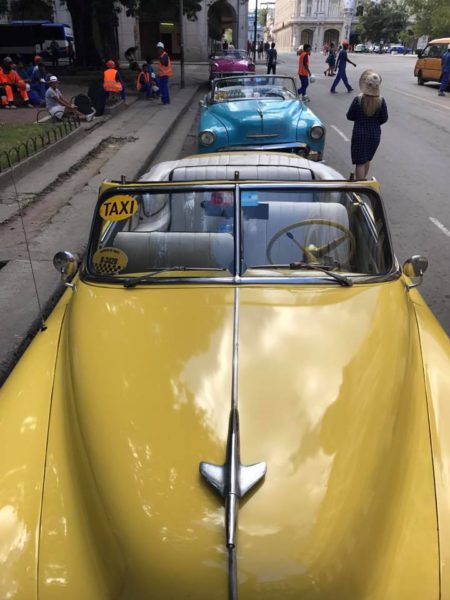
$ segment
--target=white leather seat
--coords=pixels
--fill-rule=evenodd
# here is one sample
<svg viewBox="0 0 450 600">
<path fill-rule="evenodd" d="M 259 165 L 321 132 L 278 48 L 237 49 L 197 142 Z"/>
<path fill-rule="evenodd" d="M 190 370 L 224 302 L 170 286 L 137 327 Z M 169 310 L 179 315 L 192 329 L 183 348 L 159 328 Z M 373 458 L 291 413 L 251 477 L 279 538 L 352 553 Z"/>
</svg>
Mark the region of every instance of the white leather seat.
<svg viewBox="0 0 450 600">
<path fill-rule="evenodd" d="M 233 269 L 234 253 L 233 236 L 228 233 L 186 233 L 164 232 L 139 232 L 119 232 L 114 241 L 114 246 L 121 249 L 127 256 L 129 261 L 125 272 L 132 273 L 144 272 L 157 268 L 168 268 L 177 266 Z"/>
</svg>

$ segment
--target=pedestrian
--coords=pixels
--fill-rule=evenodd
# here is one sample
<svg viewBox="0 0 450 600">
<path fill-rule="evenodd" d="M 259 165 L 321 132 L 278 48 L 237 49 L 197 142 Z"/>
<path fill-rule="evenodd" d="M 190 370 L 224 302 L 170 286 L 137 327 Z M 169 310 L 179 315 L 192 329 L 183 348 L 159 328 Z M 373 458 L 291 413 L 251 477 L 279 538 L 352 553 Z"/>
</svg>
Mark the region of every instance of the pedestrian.
<svg viewBox="0 0 450 600">
<path fill-rule="evenodd" d="M 136 52 L 138 51 L 138 47 L 129 47 L 124 53 L 124 55 L 129 64 L 129 66 L 130 70 L 135 71 L 139 71 L 140 69 L 139 65 L 136 59 Z"/>
<path fill-rule="evenodd" d="M 326 63 L 328 67 L 324 72 L 325 77 L 326 76 L 334 76 L 335 72 L 336 60 L 336 51 L 334 43 L 332 42 L 329 47 L 328 49 L 328 53 L 326 59 Z"/>
<path fill-rule="evenodd" d="M 223 51 L 227 51 L 229 46 L 228 41 L 225 39 L 222 44 L 222 49 Z"/>
<path fill-rule="evenodd" d="M 38 61 L 33 69 L 31 74 L 30 93 L 30 101 L 34 104 L 42 105 L 46 103 L 45 102 L 46 84 L 49 78 L 48 74 L 47 74 L 45 65 L 42 61 Z"/>
<path fill-rule="evenodd" d="M 351 152 L 352 162 L 355 166 L 355 180 L 366 180 L 370 164 L 380 143 L 381 131 L 381 125 L 388 121 L 388 113 L 386 103 L 380 94 L 381 75 L 369 69 L 363 72 L 359 81 L 359 85 L 361 92 L 353 101 L 347 113 L 347 119 L 354 122 L 351 143 Z"/>
<path fill-rule="evenodd" d="M 338 93 L 334 90 L 342 79 L 349 93 L 353 90 L 348 81 L 346 73 L 346 69 L 347 63 L 349 63 L 356 67 L 356 64 L 351 61 L 348 57 L 347 51 L 349 44 L 345 39 L 342 43 L 342 48 L 339 53 L 336 64 L 337 70 L 337 74 L 331 88 L 331 93 Z"/>
<path fill-rule="evenodd" d="M 121 95 L 122 100 L 126 101 L 126 94 L 125 87 L 118 70 L 116 67 L 116 64 L 114 60 L 108 60 L 106 63 L 106 68 L 104 72 L 103 79 L 103 88 L 108 98 L 110 93 L 116 93 Z"/>
<path fill-rule="evenodd" d="M 267 71 L 267 74 L 270 74 L 271 72 L 275 75 L 276 74 L 277 56 L 277 51 L 275 47 L 275 42 L 272 42 L 270 48 L 268 52 Z"/>
<path fill-rule="evenodd" d="M 49 47 L 51 55 L 52 62 L 52 66 L 54 67 L 58 67 L 59 51 L 59 46 L 58 42 L 54 39 L 50 42 L 50 47 Z"/>
<path fill-rule="evenodd" d="M 20 96 L 25 107 L 29 108 L 33 108 L 29 100 L 27 89 L 27 85 L 20 77 L 14 68 L 13 62 L 10 57 L 5 57 L 0 68 L 0 86 L 2 90 L 0 102 L 3 108 L 8 109 L 15 109 L 17 108 L 14 101 L 14 92 L 17 92 Z"/>
<path fill-rule="evenodd" d="M 449 83 L 450 75 L 450 44 L 449 44 L 446 51 L 443 55 L 441 59 L 442 69 L 442 74 L 441 83 L 438 94 L 440 96 L 445 96 L 445 91 Z"/>
<path fill-rule="evenodd" d="M 309 84 L 309 80 L 311 73 L 309 66 L 309 58 L 311 54 L 311 48 L 310 44 L 304 44 L 303 49 L 299 57 L 298 72 L 299 77 L 301 86 L 298 90 L 298 94 L 302 96 L 302 100 L 306 102 L 310 100 L 306 93 Z"/>
<path fill-rule="evenodd" d="M 151 86 L 152 92 L 151 94 L 152 98 L 156 98 L 160 96 L 159 91 L 159 83 L 157 79 L 156 73 L 154 71 L 153 67 L 153 63 L 151 57 L 147 57 L 146 60 L 147 67 L 151 80 Z"/>
<path fill-rule="evenodd" d="M 165 50 L 164 44 L 162 42 L 158 42 L 157 49 L 159 57 L 158 70 L 158 78 L 162 104 L 166 105 L 170 104 L 169 87 L 169 78 L 173 75 L 171 59 Z"/>
<path fill-rule="evenodd" d="M 136 88 L 138 92 L 142 92 L 148 101 L 152 96 L 152 86 L 151 77 L 148 70 L 147 64 L 143 63 L 142 67 L 137 77 L 136 84 Z"/>
<path fill-rule="evenodd" d="M 67 50 L 68 57 L 69 61 L 69 65 L 71 65 L 74 63 L 75 57 L 75 53 L 73 44 L 71 40 L 69 40 Z"/>
<path fill-rule="evenodd" d="M 89 114 L 86 115 L 78 111 L 77 107 L 72 104 L 64 98 L 61 92 L 58 88 L 59 84 L 58 78 L 55 76 L 50 76 L 49 81 L 50 86 L 47 90 L 45 96 L 46 107 L 48 111 L 54 119 L 62 120 L 65 115 L 74 115 L 78 116 L 80 120 L 91 121 L 95 115 L 95 110 Z"/>
<path fill-rule="evenodd" d="M 265 57 L 266 65 L 268 61 L 268 52 L 270 48 L 270 44 L 267 40 L 264 44 L 264 49 Z"/>
<path fill-rule="evenodd" d="M 263 54 L 264 45 L 262 39 L 258 44 L 258 59 L 261 59 Z"/>
</svg>

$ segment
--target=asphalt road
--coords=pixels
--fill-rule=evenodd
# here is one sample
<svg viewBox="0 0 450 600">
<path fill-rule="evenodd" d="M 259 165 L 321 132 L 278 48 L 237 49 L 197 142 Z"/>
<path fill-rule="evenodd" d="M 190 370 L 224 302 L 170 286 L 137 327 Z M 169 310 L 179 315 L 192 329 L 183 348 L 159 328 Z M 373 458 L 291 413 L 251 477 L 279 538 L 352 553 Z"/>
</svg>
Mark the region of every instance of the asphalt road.
<svg viewBox="0 0 450 600">
<path fill-rule="evenodd" d="M 450 180 L 450 93 L 445 97 L 437 97 L 437 84 L 418 86 L 413 75 L 415 57 L 407 56 L 353 54 L 349 56 L 358 67 L 347 66 L 349 81 L 356 91 L 349 94 L 341 82 L 337 89 L 339 93 L 335 95 L 329 94 L 332 78 L 324 76 L 325 62 L 324 56 L 318 53 L 311 56 L 311 69 L 318 79 L 309 87 L 310 107 L 327 126 L 325 161 L 347 176 L 351 171 L 350 142 L 353 124 L 346 119 L 346 112 L 357 90 L 359 77 L 365 68 L 374 68 L 383 77 L 382 92 L 388 105 L 389 121 L 382 128 L 382 138 L 369 175 L 380 181 L 396 254 L 401 263 L 413 254 L 423 254 L 429 258 L 429 267 L 420 290 L 446 331 L 450 333 Z M 296 75 L 298 57 L 293 53 L 279 56 L 278 74 Z M 262 71 L 263 67 L 258 65 L 257 70 Z"/>
</svg>

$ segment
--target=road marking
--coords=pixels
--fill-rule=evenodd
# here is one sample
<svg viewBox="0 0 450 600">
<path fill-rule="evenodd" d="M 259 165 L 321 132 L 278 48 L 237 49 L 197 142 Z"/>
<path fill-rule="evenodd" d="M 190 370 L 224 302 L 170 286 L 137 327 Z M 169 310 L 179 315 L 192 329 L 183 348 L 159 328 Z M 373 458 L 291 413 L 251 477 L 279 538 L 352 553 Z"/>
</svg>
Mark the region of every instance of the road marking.
<svg viewBox="0 0 450 600">
<path fill-rule="evenodd" d="M 450 238 L 450 230 L 445 227 L 439 220 L 433 217 L 429 217 L 429 220 L 446 235 Z"/>
<path fill-rule="evenodd" d="M 335 130 L 346 142 L 348 142 L 350 141 L 349 138 L 347 138 L 343 132 L 338 129 L 335 125 L 331 125 L 331 128 Z"/>
<path fill-rule="evenodd" d="M 420 102 L 425 102 L 442 109 L 450 110 L 450 106 L 446 106 L 437 102 L 431 101 L 426 98 L 405 92 L 402 91 L 397 89 L 392 89 L 395 93 L 399 93 L 407 96 L 422 101 Z"/>
</svg>

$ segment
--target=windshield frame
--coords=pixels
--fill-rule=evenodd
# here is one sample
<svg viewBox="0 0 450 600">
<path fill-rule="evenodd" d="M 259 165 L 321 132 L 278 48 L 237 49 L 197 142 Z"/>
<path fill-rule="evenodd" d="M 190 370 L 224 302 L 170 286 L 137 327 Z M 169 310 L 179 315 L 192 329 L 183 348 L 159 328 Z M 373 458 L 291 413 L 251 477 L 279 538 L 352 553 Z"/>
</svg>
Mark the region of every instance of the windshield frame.
<svg viewBox="0 0 450 600">
<path fill-rule="evenodd" d="M 210 93 L 211 103 L 214 104 L 222 104 L 226 102 L 253 101 L 269 101 L 275 99 L 268 96 L 262 96 L 258 98 L 228 98 L 224 100 L 218 100 L 215 98 L 217 89 L 238 80 L 242 81 L 243 79 L 248 80 L 255 80 L 259 78 L 267 77 L 276 78 L 282 80 L 289 80 L 292 84 L 294 97 L 290 100 L 298 100 L 299 102 L 298 93 L 294 78 L 289 76 L 265 74 L 250 75 L 244 74 L 245 75 L 230 76 L 217 79 L 213 81 L 212 88 Z M 244 85 L 239 87 L 245 88 L 248 87 Z M 283 86 L 276 86 L 281 88 Z"/>
<path fill-rule="evenodd" d="M 88 245 L 80 270 L 80 276 L 83 281 L 90 282 L 121 285 L 138 275 L 111 276 L 98 274 L 91 268 L 93 255 L 97 247 L 95 243 L 101 234 L 102 220 L 99 216 L 99 207 L 104 201 L 113 196 L 121 194 L 166 193 L 185 191 L 213 191 L 230 190 L 235 192 L 234 207 L 234 272 L 230 275 L 220 276 L 184 276 L 163 275 L 165 271 L 144 285 L 165 284 L 244 284 L 330 284 L 334 280 L 328 275 L 314 275 L 309 271 L 301 276 L 280 274 L 268 276 L 246 275 L 247 269 L 244 264 L 243 237 L 241 225 L 242 205 L 242 191 L 255 191 L 255 188 L 267 190 L 273 189 L 280 193 L 281 189 L 302 191 L 347 192 L 362 193 L 373 197 L 379 206 L 379 211 L 386 236 L 384 241 L 386 253 L 391 261 L 391 267 L 387 272 L 378 274 L 364 274 L 348 273 L 354 284 L 380 283 L 397 279 L 401 276 L 401 270 L 392 246 L 392 240 L 386 217 L 386 213 L 381 197 L 372 187 L 361 182 L 348 182 L 340 180 L 316 180 L 297 182 L 288 181 L 272 182 L 256 180 L 247 180 L 243 183 L 237 179 L 235 181 L 225 180 L 201 183 L 195 182 L 148 182 L 128 184 L 110 183 L 106 190 L 99 194 L 91 227 Z"/>
</svg>

